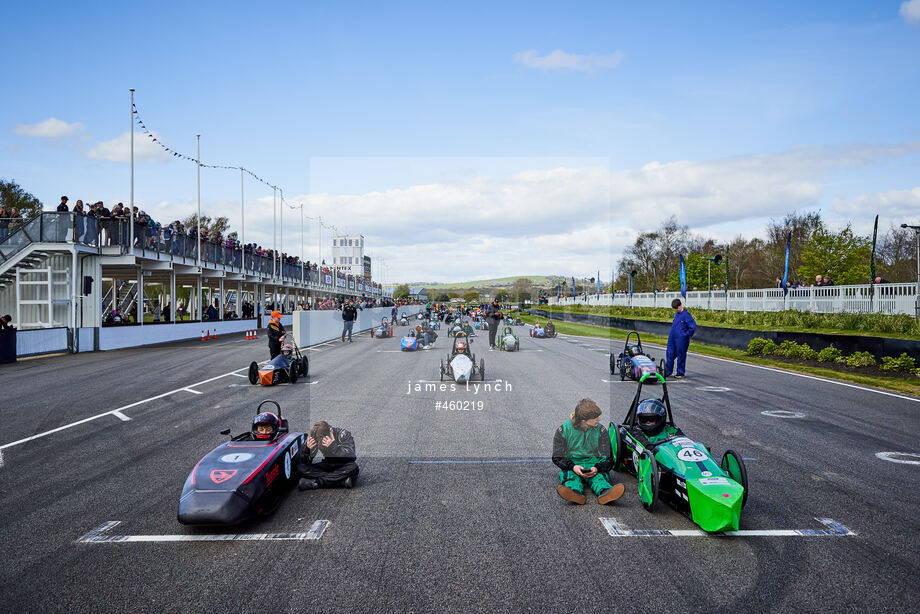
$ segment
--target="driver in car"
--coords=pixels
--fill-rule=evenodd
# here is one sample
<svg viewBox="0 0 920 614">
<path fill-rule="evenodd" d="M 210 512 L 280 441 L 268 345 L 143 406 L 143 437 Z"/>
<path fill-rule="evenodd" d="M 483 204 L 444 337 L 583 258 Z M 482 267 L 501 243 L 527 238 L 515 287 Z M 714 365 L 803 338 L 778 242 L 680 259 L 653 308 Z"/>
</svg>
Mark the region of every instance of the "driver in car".
<svg viewBox="0 0 920 614">
<path fill-rule="evenodd" d="M 621 497 L 625 489 L 623 483 L 611 485 L 607 478 L 612 466 L 612 455 L 608 430 L 599 423 L 602 411 L 592 399 L 584 398 L 577 405 L 570 418 L 557 429 L 553 441 L 552 462 L 560 468 L 559 477 L 561 483 L 557 490 L 561 498 L 576 504 L 581 505 L 585 503 L 584 486 L 586 482 L 596 495 L 599 504 L 607 504 Z"/>
</svg>

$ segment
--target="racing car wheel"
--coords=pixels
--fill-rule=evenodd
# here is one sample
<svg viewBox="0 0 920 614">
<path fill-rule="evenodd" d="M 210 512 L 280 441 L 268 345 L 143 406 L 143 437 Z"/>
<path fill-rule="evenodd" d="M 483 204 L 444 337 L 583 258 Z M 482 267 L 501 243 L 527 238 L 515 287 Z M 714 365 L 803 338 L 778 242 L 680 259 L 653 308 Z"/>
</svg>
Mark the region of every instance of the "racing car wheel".
<svg viewBox="0 0 920 614">
<path fill-rule="evenodd" d="M 291 363 L 288 369 L 289 380 L 291 384 L 296 384 L 298 378 L 299 370 L 299 366 L 295 363 Z"/>
<path fill-rule="evenodd" d="M 742 499 L 742 508 L 745 506 L 748 495 L 748 483 L 745 465 L 742 458 L 733 450 L 729 449 L 723 455 L 720 465 L 723 471 L 732 479 L 743 487 L 744 491 Z"/>
<path fill-rule="evenodd" d="M 252 362 L 249 367 L 248 376 L 249 381 L 251 385 L 256 385 L 259 381 L 258 365 L 256 362 Z"/>
<path fill-rule="evenodd" d="M 441 361 L 440 362 L 440 381 L 444 381 L 445 369 L 443 360 Z"/>
<path fill-rule="evenodd" d="M 653 453 L 645 448 L 638 457 L 636 469 L 637 473 L 639 493 L 642 504 L 647 511 L 652 512 L 658 500 L 659 476 L 658 465 Z"/>
<path fill-rule="evenodd" d="M 611 446 L 611 452 L 612 464 L 611 469 L 614 471 L 619 471 L 621 465 L 624 447 L 621 435 L 616 424 L 610 423 L 609 431 Z"/>
<path fill-rule="evenodd" d="M 309 374 L 309 362 L 307 357 L 303 356 L 300 360 L 300 375 L 305 377 Z"/>
<path fill-rule="evenodd" d="M 485 374 L 484 365 L 484 359 L 480 359 L 480 377 L 481 381 L 484 381 Z"/>
<path fill-rule="evenodd" d="M 612 375 L 615 373 L 616 369 L 616 359 L 613 353 L 611 353 L 610 356 L 610 374 Z"/>
</svg>

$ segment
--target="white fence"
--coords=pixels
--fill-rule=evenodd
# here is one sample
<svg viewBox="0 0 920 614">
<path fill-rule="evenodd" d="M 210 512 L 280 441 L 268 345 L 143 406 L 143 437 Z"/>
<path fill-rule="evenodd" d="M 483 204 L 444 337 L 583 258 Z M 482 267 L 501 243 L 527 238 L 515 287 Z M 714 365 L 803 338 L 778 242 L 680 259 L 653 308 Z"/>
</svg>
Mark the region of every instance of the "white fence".
<svg viewBox="0 0 920 614">
<path fill-rule="evenodd" d="M 915 315 L 917 311 L 917 287 L 915 283 L 890 284 L 792 288 L 784 298 L 782 288 L 718 291 L 687 291 L 687 297 L 681 301 L 688 307 L 707 309 L 737 311 L 779 311 L 788 309 L 820 313 L 853 312 Z M 601 294 L 599 298 L 594 294 L 576 297 L 550 298 L 550 304 L 571 305 L 575 304 L 598 305 L 612 305 L 628 307 L 669 307 L 673 298 L 681 298 L 680 292 L 660 292 L 656 294 L 647 292 L 632 294 Z"/>
</svg>

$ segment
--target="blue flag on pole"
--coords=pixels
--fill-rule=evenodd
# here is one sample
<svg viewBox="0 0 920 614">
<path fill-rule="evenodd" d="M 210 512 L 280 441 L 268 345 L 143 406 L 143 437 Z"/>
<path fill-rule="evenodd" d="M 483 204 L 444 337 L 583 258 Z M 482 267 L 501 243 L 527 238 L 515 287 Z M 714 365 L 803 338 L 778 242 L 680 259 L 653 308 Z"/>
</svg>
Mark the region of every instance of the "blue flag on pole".
<svg viewBox="0 0 920 614">
<path fill-rule="evenodd" d="M 574 276 L 572 276 L 572 297 L 574 298 L 576 297 L 576 293 Z"/>
<path fill-rule="evenodd" d="M 597 281 L 597 291 L 596 293 L 597 295 L 598 300 L 600 296 L 600 273 L 598 269 L 598 275 L 596 279 Z"/>
<path fill-rule="evenodd" d="M 633 295 L 633 278 L 631 275 L 629 278 L 629 294 L 631 298 Z"/>
<path fill-rule="evenodd" d="M 791 240 L 791 230 L 787 237 L 787 242 L 785 254 L 785 260 L 784 275 L 781 282 L 781 286 L 785 297 L 788 293 L 788 279 L 789 259 Z"/>
<path fill-rule="evenodd" d="M 686 267 L 684 257 L 680 254 L 680 262 L 679 277 L 681 288 L 681 294 L 684 299 L 686 299 L 687 286 L 686 271 Z"/>
<path fill-rule="evenodd" d="M 561 298 L 561 284 L 560 284 L 558 285 L 557 286 L 557 300 Z"/>
</svg>

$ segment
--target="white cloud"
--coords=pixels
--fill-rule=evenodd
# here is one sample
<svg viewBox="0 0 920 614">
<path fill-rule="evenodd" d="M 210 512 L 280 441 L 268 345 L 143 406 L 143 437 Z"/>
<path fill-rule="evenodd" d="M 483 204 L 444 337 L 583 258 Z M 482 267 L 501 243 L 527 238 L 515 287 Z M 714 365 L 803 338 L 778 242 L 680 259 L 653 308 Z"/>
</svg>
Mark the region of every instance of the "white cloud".
<svg viewBox="0 0 920 614">
<path fill-rule="evenodd" d="M 880 213 L 889 218 L 902 218 L 904 222 L 915 220 L 920 212 L 920 186 L 911 190 L 892 190 L 876 193 L 865 193 L 853 198 L 837 196 L 834 201 L 834 208 L 840 215 L 869 219 L 876 214 Z"/>
<path fill-rule="evenodd" d="M 855 145 L 797 149 L 771 154 L 742 156 L 702 161 L 651 162 L 637 169 L 613 171 L 599 165 L 572 168 L 564 166 L 513 173 L 480 174 L 395 189 L 354 194 L 300 194 L 285 199 L 292 203 L 304 202 L 306 216 L 323 216 L 324 222 L 347 232 L 365 234 L 368 251 L 387 260 L 393 281 L 443 281 L 525 274 L 594 275 L 599 268 L 605 280 L 623 250 L 640 231 L 653 229 L 672 214 L 695 231 L 733 236 L 742 227 L 759 235 L 764 219 L 818 206 L 828 179 L 843 170 L 868 166 L 884 160 L 920 151 L 920 143 Z M 857 221 L 879 211 L 905 216 L 920 209 L 920 189 L 839 199 L 834 212 Z M 270 194 L 247 202 L 246 238 L 269 248 L 272 244 L 272 198 Z M 284 210 L 284 251 L 300 252 L 300 212 Z M 194 202 L 149 205 L 146 209 L 163 222 L 194 212 Z M 233 199 L 202 204 L 203 213 L 228 216 L 234 229 L 239 229 L 239 203 Z M 316 223 L 306 222 L 306 258 L 316 260 Z M 330 259 L 331 231 L 323 229 L 323 258 Z"/>
<path fill-rule="evenodd" d="M 85 127 L 81 122 L 66 123 L 53 117 L 34 124 L 21 124 L 14 126 L 11 130 L 13 133 L 28 137 L 37 138 L 53 139 L 70 137 L 83 131 Z"/>
<path fill-rule="evenodd" d="M 920 25 L 920 0 L 909 0 L 904 2 L 900 5 L 899 14 L 905 21 L 907 23 L 916 25 Z"/>
<path fill-rule="evenodd" d="M 592 72 L 604 69 L 617 67 L 621 62 L 625 54 L 618 50 L 611 54 L 606 55 L 600 54 L 589 54 L 581 55 L 568 53 L 558 49 L 544 56 L 539 56 L 537 50 L 530 50 L 519 52 L 514 55 L 514 61 L 526 67 L 544 70 L 566 70 L 588 72 Z"/>
<path fill-rule="evenodd" d="M 130 162 L 130 133 L 126 132 L 111 140 L 98 142 L 90 149 L 84 153 L 85 157 L 116 162 Z M 135 133 L 134 153 L 135 161 L 153 161 L 162 162 L 173 158 L 144 133 Z M 157 134 L 153 133 L 155 139 Z"/>
</svg>

